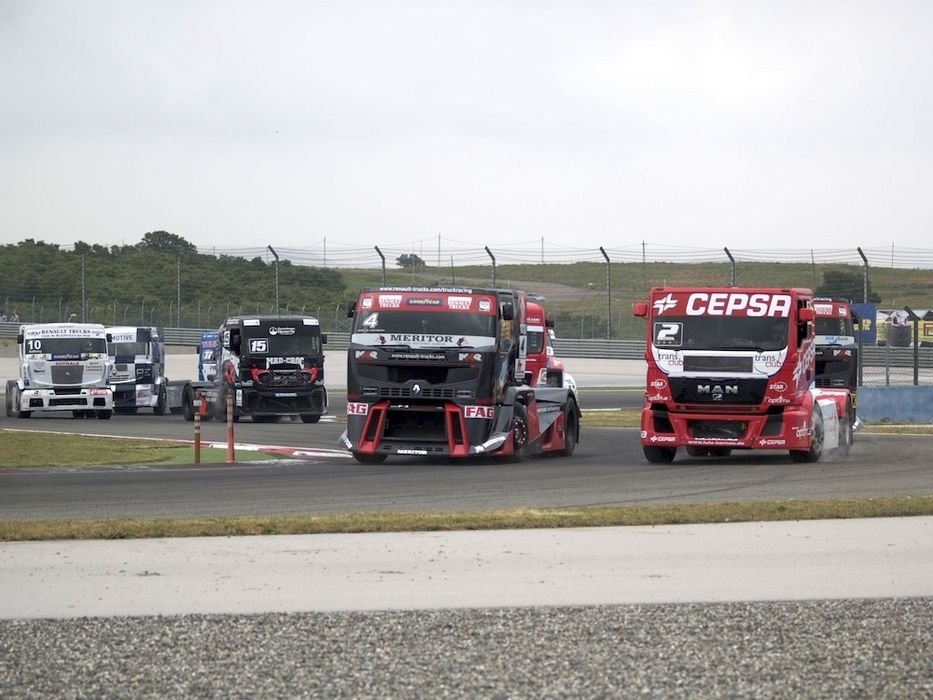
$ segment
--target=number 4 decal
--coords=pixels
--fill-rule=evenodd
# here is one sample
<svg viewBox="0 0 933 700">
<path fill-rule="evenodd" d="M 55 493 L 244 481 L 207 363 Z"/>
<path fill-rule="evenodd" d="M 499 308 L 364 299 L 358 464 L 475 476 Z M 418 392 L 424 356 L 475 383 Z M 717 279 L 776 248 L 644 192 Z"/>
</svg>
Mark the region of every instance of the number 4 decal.
<svg viewBox="0 0 933 700">
<path fill-rule="evenodd" d="M 678 346 L 682 344 L 682 323 L 678 322 L 655 322 L 654 327 L 654 342 L 656 345 L 671 346 Z"/>
</svg>

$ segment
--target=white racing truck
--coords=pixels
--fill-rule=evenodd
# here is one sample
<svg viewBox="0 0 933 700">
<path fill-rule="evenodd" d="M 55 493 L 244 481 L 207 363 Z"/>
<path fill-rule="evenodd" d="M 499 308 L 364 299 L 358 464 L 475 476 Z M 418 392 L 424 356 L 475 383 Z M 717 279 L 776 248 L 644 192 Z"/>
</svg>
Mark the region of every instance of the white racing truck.
<svg viewBox="0 0 933 700">
<path fill-rule="evenodd" d="M 20 375 L 18 379 L 8 381 L 6 387 L 6 415 L 12 417 L 29 418 L 34 411 L 70 411 L 74 417 L 96 416 L 101 419 L 109 419 L 113 411 L 113 395 L 110 385 L 112 362 L 108 354 L 108 335 L 103 325 L 75 323 L 21 325 L 17 338 L 20 361 Z"/>
<path fill-rule="evenodd" d="M 164 415 L 167 411 L 166 377 L 164 371 L 164 338 L 160 328 L 154 327 L 119 326 L 106 328 L 110 338 L 108 349 L 114 363 L 111 384 L 114 395 L 114 410 L 118 413 L 132 414 L 143 408 L 151 408 L 154 415 Z"/>
</svg>

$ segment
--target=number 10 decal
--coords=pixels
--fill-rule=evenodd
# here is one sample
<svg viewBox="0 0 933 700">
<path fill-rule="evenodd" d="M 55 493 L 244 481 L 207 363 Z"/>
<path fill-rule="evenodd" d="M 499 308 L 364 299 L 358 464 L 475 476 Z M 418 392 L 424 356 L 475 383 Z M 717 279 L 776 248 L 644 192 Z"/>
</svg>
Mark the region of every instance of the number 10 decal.
<svg viewBox="0 0 933 700">
<path fill-rule="evenodd" d="M 654 344 L 657 346 L 680 346 L 682 343 L 682 322 L 654 322 Z"/>
</svg>

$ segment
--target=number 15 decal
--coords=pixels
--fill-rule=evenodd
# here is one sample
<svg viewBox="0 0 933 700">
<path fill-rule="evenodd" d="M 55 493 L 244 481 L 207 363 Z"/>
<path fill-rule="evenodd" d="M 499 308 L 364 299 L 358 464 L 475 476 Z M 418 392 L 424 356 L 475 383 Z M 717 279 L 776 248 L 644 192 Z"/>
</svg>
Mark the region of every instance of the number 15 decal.
<svg viewBox="0 0 933 700">
<path fill-rule="evenodd" d="M 654 322 L 654 344 L 657 346 L 680 346 L 682 343 L 682 323 L 678 322 Z"/>
</svg>

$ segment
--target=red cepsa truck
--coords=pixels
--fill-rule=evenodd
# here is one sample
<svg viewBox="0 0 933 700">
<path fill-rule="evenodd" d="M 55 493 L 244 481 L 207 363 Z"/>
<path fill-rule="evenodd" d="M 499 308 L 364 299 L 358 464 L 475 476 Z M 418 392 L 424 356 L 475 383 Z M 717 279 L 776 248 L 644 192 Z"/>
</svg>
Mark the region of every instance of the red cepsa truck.
<svg viewBox="0 0 933 700">
<path fill-rule="evenodd" d="M 353 321 L 348 353 L 347 390 L 347 428 L 340 441 L 359 463 L 378 463 L 393 455 L 460 458 L 470 456 L 519 457 L 536 453 L 572 454 L 579 438 L 579 410 L 572 392 L 562 387 L 532 386 L 528 373 L 528 315 L 526 293 L 517 290 L 440 287 L 383 287 L 362 289 L 350 312 Z"/>
<path fill-rule="evenodd" d="M 852 428 L 855 417 L 853 403 L 847 388 L 817 388 L 815 365 L 816 340 L 813 292 L 803 288 L 654 288 L 647 301 L 634 304 L 633 315 L 647 319 L 647 381 L 641 424 L 641 441 L 646 459 L 654 463 L 672 462 L 680 446 L 691 456 L 726 456 L 734 449 L 787 450 L 795 461 L 816 462 L 826 450 L 835 449 L 847 454 L 852 438 Z"/>
</svg>

